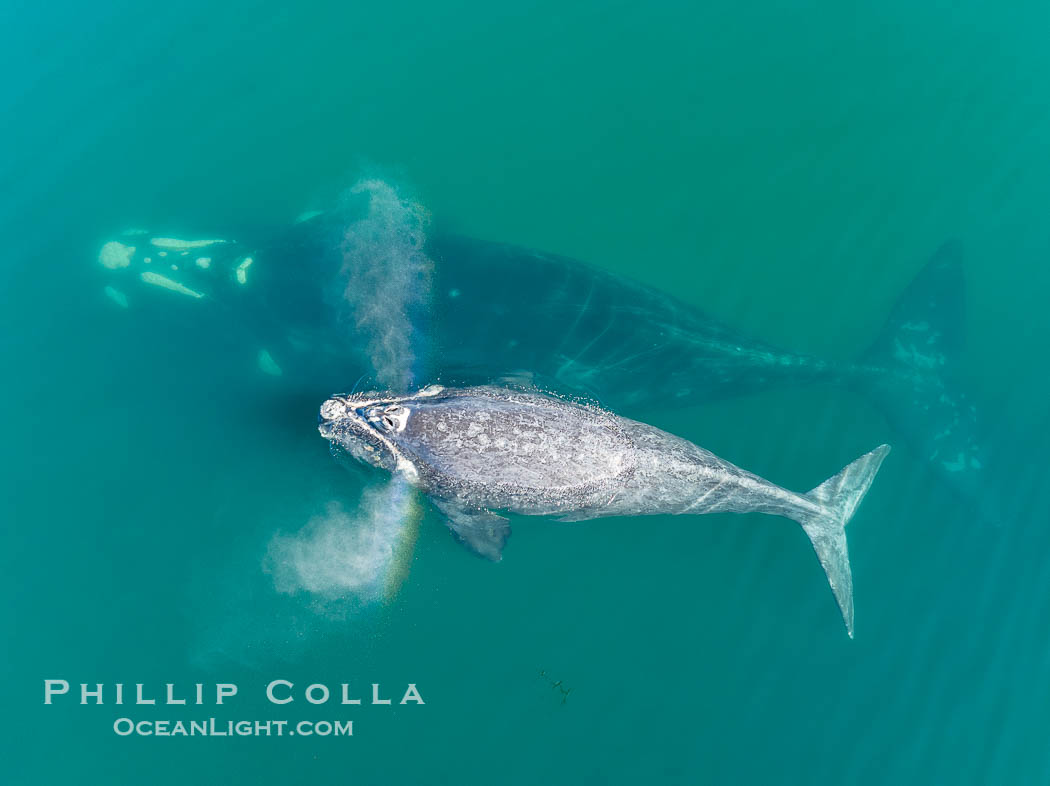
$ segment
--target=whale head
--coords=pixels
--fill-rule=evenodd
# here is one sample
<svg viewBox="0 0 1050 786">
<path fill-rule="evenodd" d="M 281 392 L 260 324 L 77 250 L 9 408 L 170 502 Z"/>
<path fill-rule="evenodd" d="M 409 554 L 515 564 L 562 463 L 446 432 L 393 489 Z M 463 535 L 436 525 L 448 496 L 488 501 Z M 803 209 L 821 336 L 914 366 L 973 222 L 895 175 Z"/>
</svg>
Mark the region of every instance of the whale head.
<svg viewBox="0 0 1050 786">
<path fill-rule="evenodd" d="M 397 443 L 398 435 L 405 430 L 412 412 L 411 397 L 402 397 L 389 393 L 366 392 L 357 394 L 331 396 L 320 406 L 318 421 L 318 432 L 336 448 L 364 463 L 394 472 L 399 471 L 411 477 L 415 476 L 415 467 L 403 454 Z"/>
</svg>

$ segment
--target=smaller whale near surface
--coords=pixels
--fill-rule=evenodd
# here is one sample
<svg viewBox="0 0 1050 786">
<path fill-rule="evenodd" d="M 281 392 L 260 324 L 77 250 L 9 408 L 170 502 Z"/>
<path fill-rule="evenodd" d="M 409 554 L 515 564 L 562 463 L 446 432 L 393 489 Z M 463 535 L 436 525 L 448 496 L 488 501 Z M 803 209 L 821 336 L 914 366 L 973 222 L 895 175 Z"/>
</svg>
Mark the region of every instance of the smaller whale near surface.
<svg viewBox="0 0 1050 786">
<path fill-rule="evenodd" d="M 742 469 L 685 439 L 599 408 L 537 392 L 489 386 L 448 389 L 433 385 L 412 394 L 368 393 L 332 396 L 320 406 L 319 431 L 335 452 L 396 473 L 429 495 L 461 542 L 483 557 L 499 561 L 511 528 L 502 512 L 577 521 L 611 516 L 760 512 L 795 519 L 807 533 L 825 571 L 851 638 L 854 630 L 852 583 L 845 530 L 890 448 L 886 445 L 877 447 L 807 493 L 794 493 Z"/>
</svg>

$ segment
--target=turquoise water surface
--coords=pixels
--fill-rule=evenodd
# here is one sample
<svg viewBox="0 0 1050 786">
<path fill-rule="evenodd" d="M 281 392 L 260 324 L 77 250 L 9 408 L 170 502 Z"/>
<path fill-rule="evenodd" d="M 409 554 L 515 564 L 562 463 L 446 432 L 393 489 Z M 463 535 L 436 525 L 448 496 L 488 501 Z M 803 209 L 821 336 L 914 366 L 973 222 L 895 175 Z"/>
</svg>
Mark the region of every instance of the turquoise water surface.
<svg viewBox="0 0 1050 786">
<path fill-rule="evenodd" d="M 1050 318 L 1050 87 L 1045 4 L 656 3 L 191 3 L 8 5 L 0 10 L 0 361 L 2 567 L 5 695 L 0 780 L 6 783 L 239 783 L 458 784 L 613 783 L 1050 783 L 1050 518 L 1046 501 Z M 777 346 L 847 364 L 874 341 L 898 297 L 942 242 L 958 241 L 967 284 L 955 373 L 977 407 L 989 464 L 982 486 L 960 496 L 855 385 L 771 385 L 760 393 L 688 404 L 644 401 L 621 413 L 670 430 L 790 489 L 807 490 L 882 441 L 895 447 L 849 530 L 857 612 L 857 638 L 849 640 L 807 538 L 789 521 L 756 515 L 601 520 L 574 524 L 522 519 L 497 566 L 462 550 L 430 507 L 389 497 L 380 475 L 340 468 L 315 430 L 318 404 L 375 369 L 354 365 L 320 378 L 262 373 L 257 340 L 233 301 L 212 309 L 163 291 L 122 308 L 106 297 L 98 249 L 129 227 L 188 237 L 257 238 L 334 202 L 361 178 L 384 181 L 430 214 L 427 227 L 567 255 L 670 294 L 733 327 Z M 115 735 L 115 718 L 354 720 L 354 737 L 165 738 Z M 237 683 L 239 696 L 220 707 L 43 705 L 43 680 L 152 686 Z M 422 518 L 400 589 L 366 559 L 390 544 L 346 533 L 366 510 Z M 308 705 L 301 691 L 310 683 L 351 684 L 364 706 Z M 296 702 L 271 705 L 264 686 L 276 678 L 295 683 Z M 396 704 L 408 683 L 417 683 L 425 705 Z M 393 706 L 368 705 L 372 682 L 395 699 Z"/>
</svg>

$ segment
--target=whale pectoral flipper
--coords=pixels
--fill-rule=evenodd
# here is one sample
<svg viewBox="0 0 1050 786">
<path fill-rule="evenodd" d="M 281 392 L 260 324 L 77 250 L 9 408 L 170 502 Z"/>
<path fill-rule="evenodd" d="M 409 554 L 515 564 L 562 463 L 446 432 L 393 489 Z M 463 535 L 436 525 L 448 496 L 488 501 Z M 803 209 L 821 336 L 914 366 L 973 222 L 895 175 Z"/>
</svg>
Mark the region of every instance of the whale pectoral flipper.
<svg viewBox="0 0 1050 786">
<path fill-rule="evenodd" d="M 508 519 L 485 509 L 470 509 L 456 502 L 434 499 L 434 505 L 447 517 L 447 524 L 460 542 L 480 556 L 493 561 L 501 561 L 502 551 L 511 530 Z"/>
</svg>

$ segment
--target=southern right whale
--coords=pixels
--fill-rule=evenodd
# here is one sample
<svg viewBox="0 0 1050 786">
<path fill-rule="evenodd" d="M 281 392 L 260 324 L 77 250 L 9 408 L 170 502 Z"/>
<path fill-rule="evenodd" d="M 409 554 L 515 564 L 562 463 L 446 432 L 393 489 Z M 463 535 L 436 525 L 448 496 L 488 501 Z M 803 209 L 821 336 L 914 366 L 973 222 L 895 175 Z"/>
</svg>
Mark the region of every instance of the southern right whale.
<svg viewBox="0 0 1050 786">
<path fill-rule="evenodd" d="M 807 493 L 791 492 L 738 467 L 691 442 L 645 424 L 617 416 L 603 409 L 538 393 L 488 386 L 453 389 L 431 386 L 412 394 L 370 393 L 332 396 L 321 405 L 318 428 L 335 452 L 396 473 L 431 497 L 460 541 L 481 556 L 498 561 L 511 529 L 501 511 L 530 516 L 557 516 L 564 522 L 606 517 L 725 512 L 760 512 L 795 519 L 808 535 L 827 576 L 851 639 L 855 630 L 852 583 L 845 529 L 872 482 L 890 447 L 882 444 Z"/>
<path fill-rule="evenodd" d="M 425 249 L 434 263 L 431 301 L 414 346 L 421 349 L 418 377 L 469 385 L 532 379 L 543 388 L 591 397 L 618 411 L 691 405 L 788 385 L 823 382 L 846 386 L 872 398 L 905 443 L 938 475 L 968 497 L 979 494 L 986 463 L 977 436 L 977 410 L 959 385 L 957 363 L 963 329 L 963 278 L 960 246 L 951 242 L 941 247 L 902 295 L 875 343 L 854 362 L 831 362 L 752 338 L 663 292 L 558 255 L 440 232 L 427 237 Z M 342 242 L 349 220 L 344 211 L 331 211 L 247 241 L 191 241 L 135 235 L 108 242 L 100 256 L 110 297 L 133 310 L 145 302 L 157 306 L 181 300 L 190 310 L 216 304 L 251 341 L 262 371 L 279 374 L 306 394 L 344 387 L 368 367 L 344 292 L 348 268 L 366 261 L 345 257 Z M 371 228 L 370 244 L 382 246 L 384 234 L 402 231 L 390 220 Z"/>
</svg>

